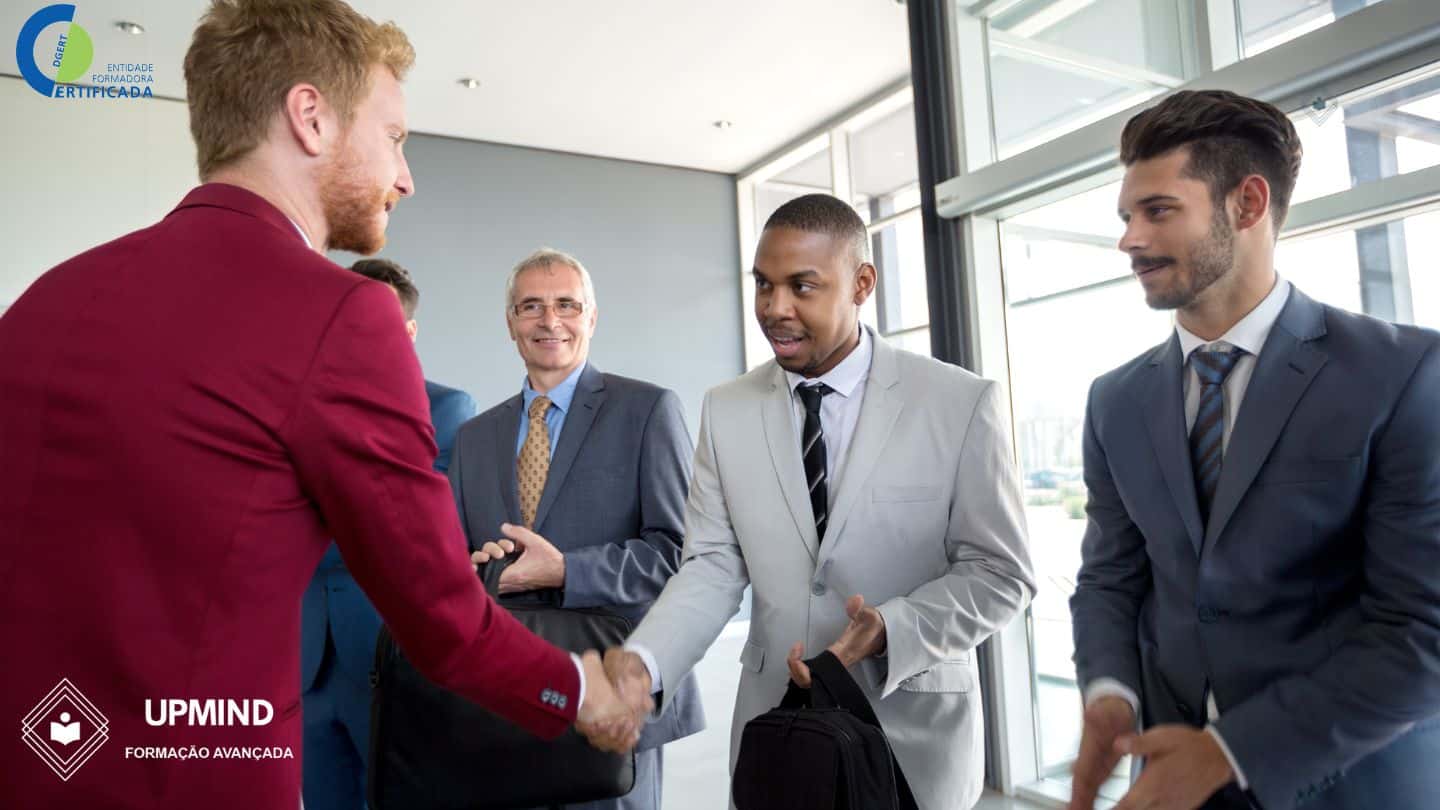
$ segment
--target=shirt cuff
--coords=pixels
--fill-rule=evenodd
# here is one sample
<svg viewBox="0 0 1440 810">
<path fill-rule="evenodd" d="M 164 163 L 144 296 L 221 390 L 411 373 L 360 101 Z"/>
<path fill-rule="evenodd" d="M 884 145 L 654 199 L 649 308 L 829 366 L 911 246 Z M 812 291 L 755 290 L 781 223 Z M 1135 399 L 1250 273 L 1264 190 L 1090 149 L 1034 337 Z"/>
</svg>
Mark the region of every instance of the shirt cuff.
<svg viewBox="0 0 1440 810">
<path fill-rule="evenodd" d="M 641 644 L 627 642 L 623 646 L 624 650 L 636 654 L 642 661 L 646 668 L 652 682 L 651 694 L 659 694 L 662 690 L 661 676 L 658 664 L 652 652 Z"/>
<path fill-rule="evenodd" d="M 1086 708 L 1102 697 L 1115 696 L 1123 698 L 1131 707 L 1138 725 L 1140 721 L 1140 701 L 1138 695 L 1128 686 L 1114 678 L 1102 677 L 1091 681 L 1084 693 L 1084 704 Z"/>
<path fill-rule="evenodd" d="M 1207 725 L 1205 731 L 1211 735 L 1217 743 L 1228 761 L 1238 786 L 1243 791 L 1248 790 L 1248 782 L 1239 764 L 1217 728 L 1213 725 Z"/>
<path fill-rule="evenodd" d="M 586 694 L 586 679 L 583 665 L 580 656 L 572 652 L 570 656 L 576 668 L 579 686 L 579 701 L 577 705 L 577 715 L 580 708 L 583 708 Z"/>
</svg>

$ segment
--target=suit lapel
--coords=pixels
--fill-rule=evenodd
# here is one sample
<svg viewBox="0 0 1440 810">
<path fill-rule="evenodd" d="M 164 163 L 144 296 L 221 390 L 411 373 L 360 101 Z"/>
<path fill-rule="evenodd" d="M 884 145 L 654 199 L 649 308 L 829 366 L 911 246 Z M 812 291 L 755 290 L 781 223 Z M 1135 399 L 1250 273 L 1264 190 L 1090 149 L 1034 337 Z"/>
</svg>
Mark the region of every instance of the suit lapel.
<svg viewBox="0 0 1440 810">
<path fill-rule="evenodd" d="M 842 533 L 843 526 L 859 500 L 897 421 L 904 404 L 899 385 L 898 362 L 895 349 L 882 338 L 872 333 L 872 360 L 864 391 L 864 399 L 843 470 L 838 470 L 839 490 L 832 499 L 830 521 L 827 526 L 823 549 L 827 555 L 832 554 Z"/>
<path fill-rule="evenodd" d="M 1222 532 L 1269 454 L 1302 395 L 1328 360 L 1328 355 L 1308 342 L 1325 334 L 1324 308 L 1292 287 L 1287 303 L 1263 347 L 1248 385 L 1228 443 L 1205 535 L 1205 547 L 1211 546 Z"/>
<path fill-rule="evenodd" d="M 773 373 L 771 390 L 762 403 L 762 423 L 773 466 L 799 535 L 813 561 L 817 554 L 819 544 L 815 527 L 813 511 L 809 500 L 799 442 L 794 430 L 792 396 L 784 371 L 776 364 Z"/>
<path fill-rule="evenodd" d="M 535 530 L 539 532 L 550 509 L 557 497 L 606 396 L 603 376 L 594 366 L 587 363 L 578 381 L 575 393 L 560 433 L 560 442 L 553 453 L 546 480 L 536 512 Z"/>
<path fill-rule="evenodd" d="M 505 409 L 496 421 L 494 441 L 500 458 L 509 463 L 501 463 L 497 478 L 502 502 L 508 523 L 522 525 L 518 500 L 518 490 L 515 447 L 518 435 L 520 414 L 523 402 L 523 395 L 516 395 L 504 403 Z M 500 527 L 496 526 L 491 531 L 498 532 Z"/>
<path fill-rule="evenodd" d="M 1142 396 L 1147 429 L 1159 462 L 1163 477 L 1179 512 L 1196 555 L 1201 554 L 1203 539 L 1202 523 L 1195 488 L 1193 471 L 1188 445 L 1183 396 L 1183 360 L 1178 335 L 1172 334 L 1172 338 L 1153 353 L 1147 369 L 1148 379 Z"/>
</svg>

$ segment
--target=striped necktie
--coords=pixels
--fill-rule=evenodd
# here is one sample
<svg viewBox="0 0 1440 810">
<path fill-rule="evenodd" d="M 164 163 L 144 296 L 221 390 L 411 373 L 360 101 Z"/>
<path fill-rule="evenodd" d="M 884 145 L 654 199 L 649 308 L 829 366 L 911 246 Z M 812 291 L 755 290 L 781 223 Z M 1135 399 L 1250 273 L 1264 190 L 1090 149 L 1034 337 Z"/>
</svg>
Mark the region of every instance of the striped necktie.
<svg viewBox="0 0 1440 810">
<path fill-rule="evenodd" d="M 802 385 L 797 389 L 805 409 L 805 417 L 802 435 L 802 457 L 817 534 L 817 542 L 823 540 L 828 513 L 828 500 L 826 474 L 827 456 L 820 415 L 821 399 L 834 390 L 822 383 L 813 385 Z"/>
<path fill-rule="evenodd" d="M 1201 384 L 1198 410 L 1189 438 L 1195 482 L 1202 516 L 1207 519 L 1217 489 L 1223 461 L 1224 419 L 1224 398 L 1223 383 L 1245 351 L 1237 349 L 1230 352 L 1198 350 L 1191 353 L 1191 363 Z"/>
</svg>

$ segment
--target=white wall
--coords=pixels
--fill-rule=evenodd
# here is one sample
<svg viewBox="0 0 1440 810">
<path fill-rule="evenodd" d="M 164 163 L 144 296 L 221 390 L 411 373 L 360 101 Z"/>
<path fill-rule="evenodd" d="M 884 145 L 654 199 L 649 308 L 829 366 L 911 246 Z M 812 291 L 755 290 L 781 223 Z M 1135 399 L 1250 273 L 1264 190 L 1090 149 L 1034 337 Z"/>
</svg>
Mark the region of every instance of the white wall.
<svg viewBox="0 0 1440 810">
<path fill-rule="evenodd" d="M 0 128 L 0 176 L 3 180 L 0 208 L 0 309 L 14 301 L 35 278 L 64 259 L 161 219 L 197 182 L 194 148 L 188 130 L 188 110 L 183 103 L 164 100 L 52 100 L 38 94 L 20 79 L 0 76 L 0 110 L 4 110 L 4 124 Z"/>
</svg>

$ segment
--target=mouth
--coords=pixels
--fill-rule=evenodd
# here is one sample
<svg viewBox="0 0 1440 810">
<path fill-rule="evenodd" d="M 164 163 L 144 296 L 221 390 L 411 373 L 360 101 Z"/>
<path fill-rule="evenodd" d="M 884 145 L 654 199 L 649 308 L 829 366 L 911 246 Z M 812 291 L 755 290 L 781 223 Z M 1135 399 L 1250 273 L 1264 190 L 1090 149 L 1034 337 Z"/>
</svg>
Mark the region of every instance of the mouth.
<svg viewBox="0 0 1440 810">
<path fill-rule="evenodd" d="M 387 200 L 384 205 L 384 212 L 388 214 L 394 209 L 396 203 Z"/>
<path fill-rule="evenodd" d="M 1173 260 L 1156 260 L 1158 261 L 1132 262 L 1132 270 L 1137 277 L 1142 278 L 1169 267 L 1174 264 Z"/>
<path fill-rule="evenodd" d="M 766 335 L 775 354 L 779 357 L 790 357 L 796 354 L 806 339 L 803 335 L 781 332 L 767 331 Z"/>
<path fill-rule="evenodd" d="M 548 348 L 555 347 L 571 342 L 568 338 L 550 337 L 540 337 L 538 338 L 533 338 L 531 342 L 537 345 Z"/>
</svg>

